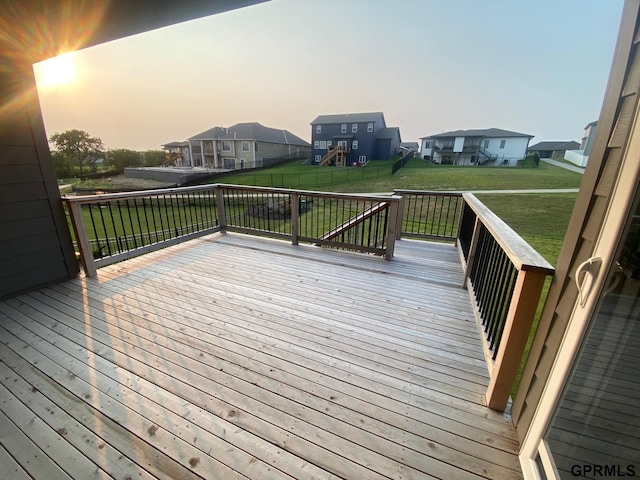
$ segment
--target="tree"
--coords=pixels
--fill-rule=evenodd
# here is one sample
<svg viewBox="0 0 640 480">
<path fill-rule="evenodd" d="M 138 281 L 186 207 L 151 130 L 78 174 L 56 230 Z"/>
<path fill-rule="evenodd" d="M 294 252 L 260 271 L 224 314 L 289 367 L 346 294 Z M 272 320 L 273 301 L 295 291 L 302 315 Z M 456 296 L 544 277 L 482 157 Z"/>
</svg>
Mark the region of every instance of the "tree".
<svg viewBox="0 0 640 480">
<path fill-rule="evenodd" d="M 73 177 L 73 169 L 70 160 L 63 154 L 61 152 L 53 151 L 51 153 L 57 179 L 68 178 Z"/>
<path fill-rule="evenodd" d="M 72 163 L 78 165 L 82 174 L 83 165 L 87 165 L 93 173 L 97 173 L 97 162 L 102 156 L 102 151 L 104 147 L 102 140 L 97 137 L 93 137 L 88 133 L 84 131 L 76 129 L 72 129 L 59 133 L 57 132 L 50 137 L 50 142 L 54 144 L 57 151 L 68 159 Z"/>
<path fill-rule="evenodd" d="M 149 150 L 142 152 L 143 160 L 143 166 L 163 166 L 166 160 L 166 157 L 164 152 L 160 150 Z"/>
<path fill-rule="evenodd" d="M 123 173 L 125 168 L 130 167 L 141 166 L 143 163 L 143 155 L 139 152 L 127 149 L 116 149 L 112 150 L 108 150 L 105 154 L 105 164 L 116 169 L 121 173 Z"/>
</svg>

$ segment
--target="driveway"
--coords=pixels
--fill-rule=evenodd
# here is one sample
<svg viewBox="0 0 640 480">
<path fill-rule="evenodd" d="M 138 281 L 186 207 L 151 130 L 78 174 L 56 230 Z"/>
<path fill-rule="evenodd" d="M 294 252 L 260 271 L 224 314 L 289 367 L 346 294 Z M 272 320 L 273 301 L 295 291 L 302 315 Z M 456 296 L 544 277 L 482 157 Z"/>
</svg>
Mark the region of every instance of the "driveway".
<svg viewBox="0 0 640 480">
<path fill-rule="evenodd" d="M 540 161 L 556 166 L 562 168 L 572 171 L 577 173 L 584 174 L 585 169 L 584 168 L 562 162 L 557 161 L 549 158 L 541 158 Z"/>
</svg>

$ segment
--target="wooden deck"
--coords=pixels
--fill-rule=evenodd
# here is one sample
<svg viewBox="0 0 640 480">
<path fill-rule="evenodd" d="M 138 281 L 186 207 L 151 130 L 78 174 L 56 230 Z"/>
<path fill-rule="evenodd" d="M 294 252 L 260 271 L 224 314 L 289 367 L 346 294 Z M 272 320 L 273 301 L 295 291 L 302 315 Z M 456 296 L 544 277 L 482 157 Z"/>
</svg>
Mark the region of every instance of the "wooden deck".
<svg viewBox="0 0 640 480">
<path fill-rule="evenodd" d="M 96 279 L 81 278 L 0 302 L 0 478 L 75 479 L 112 478 L 233 479 L 310 478 L 378 479 L 521 479 L 515 435 L 509 418 L 483 406 L 488 377 L 481 343 L 467 292 L 461 288 L 463 274 L 456 248 L 450 245 L 403 240 L 397 244 L 393 262 L 368 256 L 239 235 L 215 234 L 100 269 Z"/>
</svg>

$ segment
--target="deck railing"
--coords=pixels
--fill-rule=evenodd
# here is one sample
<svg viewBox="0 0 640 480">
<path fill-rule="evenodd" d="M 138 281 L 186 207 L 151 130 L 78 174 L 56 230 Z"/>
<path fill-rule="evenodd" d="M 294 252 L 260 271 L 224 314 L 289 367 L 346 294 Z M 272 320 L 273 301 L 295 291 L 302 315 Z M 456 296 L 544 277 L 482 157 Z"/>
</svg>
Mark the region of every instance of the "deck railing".
<svg viewBox="0 0 640 480">
<path fill-rule="evenodd" d="M 64 198 L 70 214 L 70 219 L 83 267 L 88 276 L 96 276 L 96 268 L 216 231 L 232 231 L 263 236 L 290 239 L 292 243 L 307 242 L 326 247 L 378 254 L 390 260 L 393 256 L 400 197 L 367 196 L 260 187 L 216 184 L 212 185 L 137 192 L 69 197 Z"/>
<path fill-rule="evenodd" d="M 401 207 L 403 212 L 400 223 L 396 229 L 398 236 L 419 238 L 433 240 L 456 241 L 463 201 L 462 193 L 407 190 L 394 190 L 394 195 L 402 197 Z"/>
<path fill-rule="evenodd" d="M 409 237 L 440 241 L 456 241 L 464 270 L 463 287 L 468 289 L 484 339 L 485 354 L 492 378 L 487 393 L 487 406 L 497 410 L 504 410 L 514 383 L 546 277 L 554 272 L 554 268 L 515 232 L 473 195 L 468 193 L 417 191 L 413 190 L 395 190 L 394 194 L 402 198 L 401 206 L 403 213 L 396 229 L 400 237 Z"/>
<path fill-rule="evenodd" d="M 402 236 L 456 242 L 464 269 L 463 286 L 469 290 L 479 325 L 483 331 L 485 352 L 491 375 L 486 404 L 495 410 L 504 410 L 519 366 L 545 280 L 555 270 L 536 251 L 472 194 L 402 190 L 396 190 L 392 196 L 372 196 L 218 184 L 198 187 L 65 198 L 85 271 L 89 277 L 95 275 L 97 267 L 215 231 L 231 231 L 286 239 L 295 244 L 305 242 L 321 246 L 379 254 L 390 260 L 393 255 L 395 240 Z"/>
<path fill-rule="evenodd" d="M 465 192 L 458 239 L 458 245 L 464 268 L 464 285 L 469 291 L 476 309 L 476 316 L 484 334 L 484 346 L 491 377 L 487 395 L 487 406 L 497 410 L 505 410 L 525 348 L 545 280 L 555 269 L 515 232 L 472 194 Z"/>
</svg>

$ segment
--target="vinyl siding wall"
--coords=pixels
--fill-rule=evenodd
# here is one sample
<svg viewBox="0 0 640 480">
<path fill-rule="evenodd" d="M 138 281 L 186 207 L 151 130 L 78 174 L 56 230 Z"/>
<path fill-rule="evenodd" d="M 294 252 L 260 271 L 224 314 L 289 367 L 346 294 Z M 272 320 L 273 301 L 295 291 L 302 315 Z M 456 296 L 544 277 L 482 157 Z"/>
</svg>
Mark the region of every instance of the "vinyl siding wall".
<svg viewBox="0 0 640 480">
<path fill-rule="evenodd" d="M 18 65 L 5 58 L 0 58 L 3 65 L 12 65 L 10 69 L 0 74 L 0 104 L 15 106 L 0 113 L 0 298 L 77 275 L 78 270 L 54 172 L 38 101 L 35 91 L 35 82 L 31 65 Z"/>
</svg>

